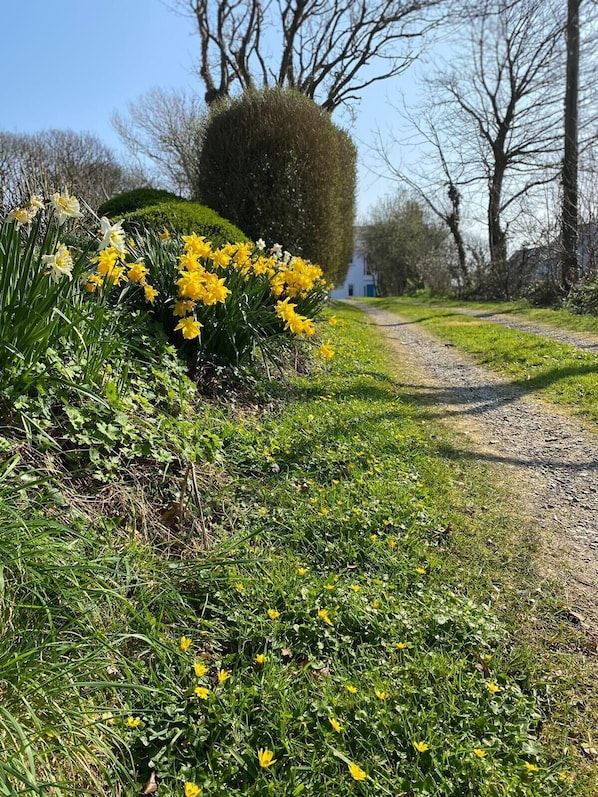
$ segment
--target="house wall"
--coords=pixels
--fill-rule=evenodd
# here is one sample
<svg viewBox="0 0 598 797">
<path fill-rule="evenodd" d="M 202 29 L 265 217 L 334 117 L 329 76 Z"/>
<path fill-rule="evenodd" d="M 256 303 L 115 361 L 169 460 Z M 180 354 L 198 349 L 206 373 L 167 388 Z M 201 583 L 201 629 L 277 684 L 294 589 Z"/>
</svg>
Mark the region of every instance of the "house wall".
<svg viewBox="0 0 598 797">
<path fill-rule="evenodd" d="M 346 278 L 344 282 L 331 291 L 330 295 L 332 299 L 358 298 L 368 296 L 375 296 L 375 285 L 373 275 L 368 273 L 367 263 L 364 253 L 356 248 L 353 253 L 352 259 L 348 269 Z"/>
</svg>

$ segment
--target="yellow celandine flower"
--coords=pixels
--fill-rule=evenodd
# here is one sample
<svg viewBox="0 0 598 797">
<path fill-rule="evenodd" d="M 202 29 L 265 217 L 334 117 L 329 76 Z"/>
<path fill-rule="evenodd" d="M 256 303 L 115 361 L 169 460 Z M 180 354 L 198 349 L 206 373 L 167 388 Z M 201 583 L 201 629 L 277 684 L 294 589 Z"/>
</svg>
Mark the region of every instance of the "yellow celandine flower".
<svg viewBox="0 0 598 797">
<path fill-rule="evenodd" d="M 407 643 L 401 642 L 397 642 L 396 644 L 396 648 L 400 650 L 407 648 Z"/>
<path fill-rule="evenodd" d="M 162 241 L 166 241 L 170 239 L 171 235 L 168 229 L 164 228 L 158 235 L 159 240 Z"/>
<path fill-rule="evenodd" d="M 535 772 L 539 770 L 538 766 L 532 763 L 528 762 L 524 762 L 524 766 L 527 771 L 530 772 Z"/>
<path fill-rule="evenodd" d="M 263 665 L 267 660 L 267 656 L 261 653 L 256 656 L 255 660 L 256 664 L 261 665 Z"/>
<path fill-rule="evenodd" d="M 377 610 L 378 609 L 379 609 L 381 604 L 380 601 L 376 600 L 374 600 L 371 604 L 372 608 Z"/>
<path fill-rule="evenodd" d="M 418 567 L 416 570 L 417 573 L 422 575 L 426 573 L 426 569 L 422 567 Z"/>
<path fill-rule="evenodd" d="M 201 788 L 194 783 L 189 781 L 185 783 L 184 790 L 184 797 L 198 797 L 202 792 Z"/>
<path fill-rule="evenodd" d="M 274 753 L 268 749 L 264 749 L 260 748 L 257 752 L 258 760 L 260 767 L 266 769 L 275 763 L 276 759 L 274 759 Z"/>
<path fill-rule="evenodd" d="M 350 589 L 354 592 L 356 592 L 360 591 L 361 587 L 360 585 L 355 584 L 351 584 L 349 588 Z"/>
<path fill-rule="evenodd" d="M 230 677 L 230 672 L 227 671 L 223 669 L 219 669 L 217 677 L 220 684 L 225 683 Z"/>
<path fill-rule="evenodd" d="M 386 692 L 379 690 L 375 689 L 375 694 L 378 699 L 383 700 L 387 699 L 390 696 Z"/>
<path fill-rule="evenodd" d="M 357 689 L 354 685 L 353 685 L 350 684 L 345 686 L 346 690 L 351 694 L 356 694 L 358 690 Z"/>
<path fill-rule="evenodd" d="M 396 542 L 393 538 L 389 538 L 387 541 L 388 546 L 392 549 L 396 547 Z"/>
<path fill-rule="evenodd" d="M 307 574 L 308 570 L 306 567 L 298 567 L 297 570 L 298 575 L 303 576 L 304 576 Z"/>
<path fill-rule="evenodd" d="M 194 694 L 198 697 L 203 700 L 207 699 L 210 693 L 210 689 L 203 687 L 199 686 L 194 688 Z"/>
<path fill-rule="evenodd" d="M 175 331 L 181 331 L 184 338 L 190 340 L 199 337 L 201 329 L 203 325 L 191 316 L 179 320 L 181 321 L 175 326 Z"/>
<path fill-rule="evenodd" d="M 329 721 L 333 729 L 337 732 L 341 732 L 343 729 L 343 727 L 337 719 L 333 717 L 329 717 Z"/>
<path fill-rule="evenodd" d="M 155 288 L 148 284 L 145 284 L 143 287 L 145 300 L 148 302 L 153 303 L 156 298 L 159 294 L 159 293 Z"/>
<path fill-rule="evenodd" d="M 423 742 L 415 742 L 413 743 L 415 748 L 419 753 L 423 753 L 429 750 L 429 747 L 427 743 Z"/>
<path fill-rule="evenodd" d="M 280 612 L 274 609 L 270 608 L 266 611 L 270 619 L 275 620 L 273 619 L 278 619 L 280 616 Z"/>
<path fill-rule="evenodd" d="M 479 758 L 484 758 L 486 755 L 486 751 L 480 748 L 474 748 L 473 753 Z"/>
<path fill-rule="evenodd" d="M 236 590 L 239 592 L 243 591 L 245 589 L 245 585 L 243 583 L 239 582 L 234 585 Z"/>
<path fill-rule="evenodd" d="M 143 283 L 148 273 L 148 269 L 143 262 L 137 262 L 132 264 L 128 268 L 128 278 L 130 282 L 135 283 Z"/>
<path fill-rule="evenodd" d="M 319 618 L 320 619 L 327 624 L 333 627 L 333 623 L 329 616 L 328 610 L 324 608 L 325 609 L 320 609 L 317 614 Z"/>
<path fill-rule="evenodd" d="M 194 662 L 193 666 L 194 668 L 194 672 L 196 677 L 200 678 L 207 674 L 209 668 L 201 662 Z"/>
<path fill-rule="evenodd" d="M 336 585 L 328 584 L 327 584 L 323 586 L 326 590 L 330 591 L 334 590 L 335 586 Z"/>
<path fill-rule="evenodd" d="M 338 323 L 338 319 L 334 316 L 333 316 L 329 319 L 328 323 L 332 326 L 336 326 Z"/>
<path fill-rule="evenodd" d="M 350 774 L 353 779 L 357 781 L 361 781 L 367 779 L 367 773 L 356 764 L 353 762 L 348 762 L 348 766 Z"/>
<path fill-rule="evenodd" d="M 129 716 L 126 722 L 128 727 L 131 728 L 135 728 L 139 726 L 141 722 L 141 718 L 136 718 L 132 716 Z"/>
<path fill-rule="evenodd" d="M 494 694 L 500 691 L 500 687 L 494 682 L 492 681 L 488 683 L 487 687 L 489 691 L 493 694 Z"/>
<path fill-rule="evenodd" d="M 192 643 L 192 639 L 188 637 L 184 636 L 183 635 L 180 639 L 179 643 L 179 647 L 182 652 L 185 652 L 191 647 Z"/>
</svg>

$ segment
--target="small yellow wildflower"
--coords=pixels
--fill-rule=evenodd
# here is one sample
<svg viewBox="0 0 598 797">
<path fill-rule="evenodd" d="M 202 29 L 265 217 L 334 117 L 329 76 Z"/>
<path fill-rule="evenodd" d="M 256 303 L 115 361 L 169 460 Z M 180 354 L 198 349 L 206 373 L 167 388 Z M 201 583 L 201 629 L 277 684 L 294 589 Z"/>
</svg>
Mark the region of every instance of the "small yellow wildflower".
<svg viewBox="0 0 598 797">
<path fill-rule="evenodd" d="M 194 694 L 198 697 L 203 700 L 207 699 L 209 695 L 209 689 L 208 689 L 204 687 L 198 687 L 200 686 L 194 688 Z"/>
<path fill-rule="evenodd" d="M 126 721 L 127 726 L 130 728 L 136 728 L 140 725 L 141 721 L 141 719 L 133 717 L 134 716 L 129 716 Z"/>
<path fill-rule="evenodd" d="M 336 326 L 338 323 L 338 319 L 334 316 L 332 316 L 329 320 L 328 324 L 329 323 L 332 326 Z"/>
<path fill-rule="evenodd" d="M 524 766 L 527 771 L 530 772 L 535 772 L 539 770 L 538 766 L 532 763 L 528 762 L 524 762 Z"/>
<path fill-rule="evenodd" d="M 417 573 L 421 575 L 426 574 L 426 569 L 422 567 L 418 567 L 416 570 Z"/>
<path fill-rule="evenodd" d="M 376 600 L 374 600 L 371 604 L 372 608 L 376 610 L 380 608 L 381 604 L 380 601 Z"/>
<path fill-rule="evenodd" d="M 332 347 L 327 344 L 322 344 L 317 351 L 318 354 L 325 359 L 328 360 L 332 359 L 334 357 L 335 351 Z"/>
<path fill-rule="evenodd" d="M 236 591 L 241 592 L 245 589 L 245 587 L 243 583 L 239 582 L 234 585 Z"/>
<path fill-rule="evenodd" d="M 306 567 L 298 567 L 297 570 L 297 574 L 301 576 L 305 576 L 307 574 L 308 570 Z"/>
<path fill-rule="evenodd" d="M 324 620 L 322 621 L 329 625 L 333 627 L 333 623 L 330 618 L 327 609 L 320 609 L 317 614 L 318 614 L 319 619 Z"/>
<path fill-rule="evenodd" d="M 390 548 L 393 549 L 396 547 L 396 540 L 395 542 L 394 538 L 388 538 L 387 543 Z"/>
<path fill-rule="evenodd" d="M 407 648 L 407 643 L 401 642 L 397 642 L 396 645 L 396 647 L 398 650 L 402 650 Z"/>
<path fill-rule="evenodd" d="M 348 762 L 348 766 L 351 776 L 354 780 L 361 781 L 367 779 L 367 773 L 356 764 L 352 762 Z"/>
<path fill-rule="evenodd" d="M 378 699 L 383 700 L 387 699 L 389 695 L 385 692 L 380 690 L 375 689 L 375 694 Z"/>
<path fill-rule="evenodd" d="M 483 749 L 479 748 L 474 748 L 473 753 L 479 758 L 483 758 L 486 756 L 486 752 Z"/>
<path fill-rule="evenodd" d="M 328 584 L 324 585 L 324 587 L 326 590 L 330 591 L 334 590 L 335 586 L 331 584 Z"/>
<path fill-rule="evenodd" d="M 257 509 L 257 514 L 261 516 L 265 516 L 267 513 L 267 512 L 266 508 L 262 507 L 261 507 Z"/>
<path fill-rule="evenodd" d="M 428 744 L 424 742 L 414 742 L 414 746 L 416 750 L 420 753 L 422 753 L 426 752 L 429 748 Z"/>
<path fill-rule="evenodd" d="M 337 719 L 333 717 L 329 717 L 329 721 L 333 729 L 337 732 L 342 732 L 343 728 L 340 723 Z"/>
<path fill-rule="evenodd" d="M 259 765 L 263 768 L 266 769 L 275 763 L 276 759 L 273 758 L 274 754 L 271 750 L 259 748 L 257 752 Z"/>
<path fill-rule="evenodd" d="M 279 618 L 280 616 L 280 611 L 279 613 L 276 609 L 268 608 L 267 613 L 270 619 L 274 620 Z"/>
<path fill-rule="evenodd" d="M 348 684 L 350 685 L 346 685 L 346 690 L 351 694 L 356 694 L 358 690 L 357 689 L 354 685 Z"/>
<path fill-rule="evenodd" d="M 360 585 L 355 584 L 351 584 L 349 588 L 354 592 L 358 592 L 361 588 Z"/>
<path fill-rule="evenodd" d="M 223 669 L 218 670 L 218 680 L 221 684 L 226 682 L 230 677 L 230 672 L 227 671 Z"/>
<path fill-rule="evenodd" d="M 201 662 L 194 662 L 194 668 L 195 676 L 199 678 L 207 674 L 208 668 Z"/>
<path fill-rule="evenodd" d="M 261 653 L 256 656 L 255 660 L 256 664 L 261 665 L 262 665 L 266 662 L 268 657 L 265 654 Z"/>
<path fill-rule="evenodd" d="M 489 691 L 493 694 L 494 694 L 500 691 L 500 687 L 494 682 L 492 681 L 488 683 L 487 687 Z"/>
<path fill-rule="evenodd" d="M 186 782 L 184 788 L 184 797 L 198 797 L 201 793 L 201 788 L 194 783 L 190 782 Z"/>
<path fill-rule="evenodd" d="M 181 651 L 185 652 L 191 647 L 192 643 L 192 639 L 188 637 L 184 636 L 183 635 L 180 639 L 179 646 Z"/>
</svg>

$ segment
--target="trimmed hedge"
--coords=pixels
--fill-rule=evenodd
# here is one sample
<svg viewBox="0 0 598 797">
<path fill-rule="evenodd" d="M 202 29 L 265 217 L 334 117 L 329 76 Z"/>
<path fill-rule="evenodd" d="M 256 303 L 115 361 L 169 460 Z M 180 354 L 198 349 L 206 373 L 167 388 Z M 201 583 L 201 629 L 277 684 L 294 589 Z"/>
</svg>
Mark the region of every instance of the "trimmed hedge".
<svg viewBox="0 0 598 797">
<path fill-rule="evenodd" d="M 118 217 L 136 210 L 168 201 L 187 201 L 182 198 L 166 190 L 149 188 L 141 188 L 117 194 L 98 207 L 98 215 L 110 218 Z"/>
<path fill-rule="evenodd" d="M 182 234 L 188 234 L 194 232 L 205 237 L 216 245 L 221 245 L 228 242 L 235 243 L 247 241 L 247 236 L 237 227 L 209 208 L 198 203 L 185 201 L 171 201 L 158 204 L 123 215 L 123 227 L 132 232 L 141 227 L 150 228 L 158 232 L 165 228 L 171 231 L 176 231 Z"/>
<path fill-rule="evenodd" d="M 268 246 L 275 243 L 322 266 L 329 280 L 339 281 L 344 278 L 352 254 L 356 172 L 356 150 L 348 134 L 333 124 L 328 113 L 307 97 L 295 91 L 271 89 L 259 92 L 248 92 L 241 97 L 222 102 L 212 109 L 207 125 L 199 165 L 199 174 L 196 192 L 200 200 L 237 224 L 254 240 L 264 238 Z"/>
</svg>

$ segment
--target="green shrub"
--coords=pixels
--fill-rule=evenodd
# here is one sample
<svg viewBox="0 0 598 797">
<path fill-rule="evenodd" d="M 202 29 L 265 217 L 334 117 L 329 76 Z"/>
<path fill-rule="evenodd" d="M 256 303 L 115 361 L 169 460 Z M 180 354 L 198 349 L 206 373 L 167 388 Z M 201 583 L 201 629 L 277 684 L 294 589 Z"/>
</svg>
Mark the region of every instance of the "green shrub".
<svg viewBox="0 0 598 797">
<path fill-rule="evenodd" d="M 350 258 L 353 238 L 356 150 L 348 135 L 332 123 L 328 114 L 307 97 L 298 93 L 276 89 L 250 93 L 218 105 L 209 118 L 200 160 L 197 194 L 202 201 L 238 225 L 254 240 L 262 238 L 270 244 L 279 243 L 286 249 L 322 265 L 329 280 L 343 279 Z"/>
<path fill-rule="evenodd" d="M 564 303 L 564 307 L 568 310 L 575 313 L 598 316 L 598 281 L 594 279 L 579 283 L 572 288 L 570 293 Z"/>
<path fill-rule="evenodd" d="M 141 228 L 154 229 L 157 233 L 165 228 L 173 232 L 184 234 L 195 233 L 203 236 L 217 245 L 229 242 L 243 242 L 247 240 L 246 235 L 238 228 L 209 208 L 194 202 L 178 201 L 169 201 L 138 210 L 124 215 L 124 228 L 130 231 L 135 231 Z"/>
<path fill-rule="evenodd" d="M 172 201 L 186 201 L 182 198 L 166 190 L 147 188 L 140 188 L 119 194 L 111 198 L 99 206 L 98 211 L 98 215 L 113 218 L 150 206 L 163 202 Z"/>
</svg>

